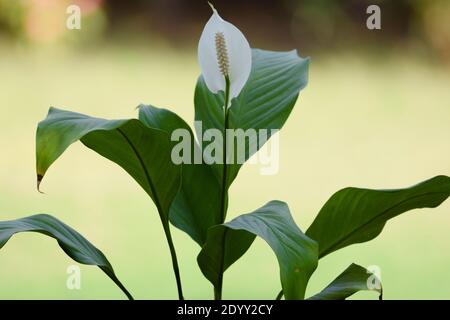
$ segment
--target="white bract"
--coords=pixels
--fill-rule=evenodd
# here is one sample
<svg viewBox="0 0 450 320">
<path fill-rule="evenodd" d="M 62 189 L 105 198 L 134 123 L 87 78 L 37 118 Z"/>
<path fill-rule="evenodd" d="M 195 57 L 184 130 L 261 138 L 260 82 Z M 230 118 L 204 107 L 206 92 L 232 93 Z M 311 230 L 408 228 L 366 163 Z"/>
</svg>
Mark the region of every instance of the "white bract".
<svg viewBox="0 0 450 320">
<path fill-rule="evenodd" d="M 215 8 L 210 4 L 213 14 L 205 26 L 199 41 L 198 52 L 198 58 L 204 80 L 209 90 L 214 93 L 221 91 L 225 91 L 226 85 L 225 77 L 228 77 L 230 82 L 230 91 L 229 100 L 238 96 L 248 79 L 251 69 L 252 59 L 250 46 L 247 40 L 240 30 L 230 23 L 222 19 Z"/>
</svg>

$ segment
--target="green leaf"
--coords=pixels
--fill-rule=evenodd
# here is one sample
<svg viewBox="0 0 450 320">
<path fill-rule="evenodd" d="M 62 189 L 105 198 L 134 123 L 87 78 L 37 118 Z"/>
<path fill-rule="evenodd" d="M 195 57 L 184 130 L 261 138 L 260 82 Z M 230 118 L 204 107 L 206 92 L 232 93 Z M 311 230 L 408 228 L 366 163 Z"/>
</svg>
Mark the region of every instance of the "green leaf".
<svg viewBox="0 0 450 320">
<path fill-rule="evenodd" d="M 233 100 L 229 112 L 229 128 L 246 130 L 251 129 L 257 130 L 264 129 L 281 129 L 294 106 L 300 91 L 307 85 L 308 77 L 309 58 L 303 59 L 298 56 L 296 51 L 282 52 L 276 52 L 257 49 L 252 49 L 252 70 L 248 81 L 239 96 Z M 223 110 L 224 98 L 223 93 L 214 94 L 209 91 L 202 77 L 199 77 L 195 92 L 195 119 L 202 122 L 202 128 L 196 128 L 197 134 L 202 136 L 205 130 L 213 128 L 223 131 L 224 125 L 224 114 Z M 237 138 L 234 138 L 235 153 L 234 164 L 230 164 L 227 175 L 227 189 L 236 177 L 242 164 L 236 163 L 237 151 L 236 144 Z M 246 160 L 266 142 L 261 138 L 259 145 L 257 140 L 247 141 L 245 159 Z M 221 164 L 214 164 L 214 171 L 218 181 L 222 181 L 223 170 Z M 268 130 L 268 139 L 272 132 Z M 204 142 L 204 146 L 211 142 Z"/>
<path fill-rule="evenodd" d="M 257 235 L 266 241 L 274 252 L 278 260 L 282 286 L 287 299 L 303 299 L 307 283 L 311 275 L 317 266 L 318 258 L 318 250 L 316 242 L 305 236 L 292 219 L 289 209 L 286 203 L 279 201 L 272 201 L 252 213 L 242 215 L 227 223 L 212 227 L 208 232 L 207 240 L 197 259 L 200 267 L 206 278 L 216 287 L 221 280 L 222 273 L 242 256 L 248 249 Z"/>
<path fill-rule="evenodd" d="M 37 152 L 37 168 L 38 186 L 50 165 L 73 143 L 79 140 L 89 148 L 120 166 L 134 178 L 153 200 L 157 208 L 164 230 L 171 254 L 173 268 L 177 284 L 179 298 L 183 299 L 182 289 L 177 258 L 170 231 L 169 220 L 169 211 L 173 201 L 178 193 L 181 183 L 181 166 L 173 163 L 171 159 L 172 144 L 167 132 L 147 126 L 137 119 L 121 120 L 108 120 L 91 117 L 77 113 L 51 108 L 46 119 L 39 123 L 36 136 Z"/>
<path fill-rule="evenodd" d="M 189 163 L 182 164 L 182 185 L 170 209 L 170 220 L 173 225 L 187 233 L 202 247 L 206 239 L 207 230 L 212 226 L 221 223 L 219 216 L 214 214 L 220 210 L 220 186 L 213 173 L 211 167 L 203 162 L 199 164 Z M 195 139 L 191 129 L 184 120 L 174 113 L 166 109 L 159 108 L 149 105 L 141 105 L 139 108 L 139 120 L 150 128 L 156 128 L 165 131 L 171 136 L 174 131 L 180 129 L 186 130 L 189 134 L 191 145 L 191 156 L 193 157 L 194 152 L 199 152 L 199 147 Z M 178 144 L 177 140 L 174 145 Z"/>
<path fill-rule="evenodd" d="M 306 233 L 310 237 L 319 243 L 319 257 L 323 257 L 332 252 L 349 245 L 368 241 L 380 234 L 387 220 L 407 211 L 419 208 L 433 208 L 438 206 L 450 196 L 450 178 L 446 176 L 437 176 L 431 179 L 418 184 L 409 188 L 392 190 L 375 190 L 355 188 L 345 188 L 334 194 L 325 204 Z"/>
<path fill-rule="evenodd" d="M 381 281 L 372 273 L 366 269 L 356 264 L 352 264 L 343 272 L 325 288 L 319 293 L 307 299 L 310 300 L 344 300 L 358 291 L 362 291 L 369 290 L 379 292 L 381 300 L 382 296 L 382 290 Z M 373 284 L 373 289 L 369 289 L 368 283 Z"/>
<path fill-rule="evenodd" d="M 91 117 L 77 113 L 61 110 L 51 107 L 47 118 L 38 124 L 36 143 L 37 171 L 38 183 L 40 183 L 47 170 L 56 159 L 73 143 L 79 140 L 88 147 L 104 157 L 116 163 L 132 176 L 154 201 L 164 225 L 168 226 L 169 209 L 179 189 L 181 180 L 181 166 L 177 166 L 170 160 L 171 145 L 168 134 L 160 130 L 147 127 L 137 119 L 123 120 L 108 120 Z"/>
<path fill-rule="evenodd" d="M 40 214 L 9 221 L 0 221 L 0 250 L 14 234 L 22 232 L 37 232 L 53 238 L 57 240 L 59 245 L 69 257 L 82 264 L 89 265 L 96 265 L 108 275 L 111 279 L 126 295 L 129 299 L 133 299 L 131 295 L 115 275 L 113 268 L 102 252 L 94 246 L 80 234 L 70 227 L 54 217 L 44 214 Z"/>
</svg>

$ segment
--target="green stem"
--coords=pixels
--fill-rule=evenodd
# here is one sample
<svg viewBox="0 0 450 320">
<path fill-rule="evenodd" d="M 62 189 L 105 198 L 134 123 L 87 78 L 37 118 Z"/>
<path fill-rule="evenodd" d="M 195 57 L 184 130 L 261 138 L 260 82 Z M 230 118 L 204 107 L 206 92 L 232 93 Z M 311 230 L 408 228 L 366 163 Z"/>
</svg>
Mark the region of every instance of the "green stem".
<svg viewBox="0 0 450 320">
<path fill-rule="evenodd" d="M 146 167 L 142 157 L 137 149 L 132 142 L 124 132 L 119 128 L 118 131 L 131 147 L 135 154 L 145 174 L 147 181 L 154 196 L 153 199 L 158 211 L 164 230 L 165 234 L 169 247 L 173 266 L 173 270 L 175 275 L 177 286 L 179 300 L 184 300 L 182 291 L 182 287 L 180 274 L 177 259 L 176 253 L 172 238 L 171 236 L 169 224 L 164 217 L 164 213 L 161 206 L 155 187 L 148 171 Z"/>
<path fill-rule="evenodd" d="M 133 296 L 131 294 L 123 285 L 120 281 L 117 281 L 116 283 L 126 296 L 127 296 L 128 300 L 134 300 Z"/>
<path fill-rule="evenodd" d="M 130 300 L 134 300 L 133 296 L 131 294 L 120 281 L 112 271 L 111 273 L 111 269 L 104 266 L 99 266 L 100 269 L 117 285 L 127 297 Z"/>
<path fill-rule="evenodd" d="M 172 261 L 173 269 L 175 275 L 176 281 L 179 300 L 184 300 L 182 289 L 182 286 L 180 273 L 176 253 L 171 234 L 170 230 L 170 226 L 167 224 L 168 225 L 164 227 L 166 238 L 168 243 Z"/>
<path fill-rule="evenodd" d="M 230 80 L 227 74 L 225 77 L 225 85 L 224 114 L 223 144 L 223 169 L 221 191 L 221 205 L 220 210 L 221 224 L 225 221 L 227 210 L 226 196 L 227 194 L 227 177 L 228 173 L 227 156 L 227 131 L 229 124 L 229 116 L 228 109 L 230 89 Z M 220 265 L 220 270 L 218 278 L 218 282 L 214 289 L 214 296 L 215 300 L 221 300 L 222 298 L 223 277 L 224 269 L 224 258 L 222 254 Z M 222 246 L 226 245 L 225 244 L 225 234 L 224 232 Z"/>
<path fill-rule="evenodd" d="M 133 296 L 131 295 L 125 287 L 121 288 L 123 292 L 124 292 L 128 299 L 129 300 L 134 300 Z M 382 300 L 381 298 L 380 300 Z"/>
<path fill-rule="evenodd" d="M 216 300 L 220 300 L 222 299 L 221 294 L 221 290 L 223 289 L 216 287 L 214 287 L 214 299 Z"/>
<path fill-rule="evenodd" d="M 281 300 L 283 296 L 284 292 L 283 294 L 283 290 L 281 290 L 278 294 L 276 298 L 276 300 Z"/>
<path fill-rule="evenodd" d="M 217 286 L 214 287 L 214 294 L 215 300 L 222 300 L 222 290 L 223 284 L 224 264 L 224 254 L 222 254 L 221 256 L 220 267 L 218 277 L 218 281 Z M 225 230 L 222 236 L 222 252 L 224 253 L 225 251 L 225 241 L 228 229 L 225 229 Z"/>
<path fill-rule="evenodd" d="M 227 162 L 227 131 L 229 124 L 229 116 L 228 107 L 229 101 L 230 81 L 228 76 L 225 76 L 225 80 L 226 86 L 225 90 L 224 113 L 224 118 L 223 141 L 223 172 L 222 176 L 221 197 L 221 223 L 225 222 L 226 214 L 226 204 L 227 182 L 228 167 Z"/>
</svg>

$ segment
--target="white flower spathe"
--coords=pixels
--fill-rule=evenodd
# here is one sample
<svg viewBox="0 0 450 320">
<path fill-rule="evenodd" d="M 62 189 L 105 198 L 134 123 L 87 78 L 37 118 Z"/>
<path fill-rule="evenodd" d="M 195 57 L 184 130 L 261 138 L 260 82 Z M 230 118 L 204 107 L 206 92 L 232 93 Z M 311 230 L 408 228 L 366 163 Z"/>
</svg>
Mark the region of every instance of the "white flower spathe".
<svg viewBox="0 0 450 320">
<path fill-rule="evenodd" d="M 238 96 L 247 81 L 250 74 L 252 61 L 251 49 L 247 40 L 240 30 L 230 23 L 222 19 L 215 8 L 211 5 L 213 12 L 211 17 L 205 26 L 200 38 L 198 48 L 198 58 L 204 80 L 209 90 L 214 93 L 225 90 L 226 85 L 225 76 L 228 76 L 230 83 L 230 93 L 229 100 Z"/>
</svg>

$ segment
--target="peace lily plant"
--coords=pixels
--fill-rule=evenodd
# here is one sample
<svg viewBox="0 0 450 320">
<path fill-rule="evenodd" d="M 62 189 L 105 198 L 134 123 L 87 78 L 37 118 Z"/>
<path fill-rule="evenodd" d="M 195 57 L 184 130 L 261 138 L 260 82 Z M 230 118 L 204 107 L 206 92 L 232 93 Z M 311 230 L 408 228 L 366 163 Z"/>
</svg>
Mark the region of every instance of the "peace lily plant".
<svg viewBox="0 0 450 320">
<path fill-rule="evenodd" d="M 195 120 L 203 123 L 196 136 L 201 136 L 205 130 L 214 129 L 224 133 L 221 154 L 223 160 L 215 163 L 187 163 L 175 164 L 171 155 L 175 144 L 172 135 L 175 130 L 184 129 L 193 141 L 192 153 L 198 153 L 208 141 L 196 142 L 193 131 L 183 119 L 171 111 L 150 105 L 140 105 L 137 119 L 107 120 L 50 107 L 48 116 L 38 124 L 36 139 L 36 160 L 38 185 L 42 181 L 48 169 L 73 142 L 80 141 L 87 147 L 120 166 L 144 189 L 156 206 L 167 241 L 178 291 L 178 298 L 183 299 L 182 281 L 171 233 L 172 225 L 185 232 L 199 245 L 198 264 L 203 274 L 212 283 L 215 299 L 221 299 L 224 274 L 229 267 L 246 253 L 257 236 L 265 240 L 274 252 L 278 261 L 281 292 L 273 294 L 279 299 L 304 299 L 307 285 L 321 258 L 347 246 L 368 241 L 376 237 L 389 219 L 413 209 L 438 207 L 450 194 L 450 177 L 437 176 L 408 188 L 392 190 L 374 190 L 358 188 L 346 188 L 336 192 L 324 205 L 310 227 L 304 233 L 294 222 L 287 204 L 276 199 L 251 212 L 241 215 L 230 221 L 226 220 L 229 197 L 227 191 L 238 175 L 242 163 L 236 163 L 231 142 L 225 133 L 227 129 L 256 130 L 281 129 L 293 108 L 300 92 L 307 84 L 309 59 L 300 58 L 296 51 L 276 52 L 250 48 L 246 38 L 235 26 L 221 18 L 213 7 L 213 13 L 201 35 L 198 48 L 198 58 L 202 73 L 197 82 L 194 96 Z M 0 249 L 15 234 L 21 232 L 36 232 L 55 238 L 65 253 L 81 264 L 98 266 L 132 300 L 132 296 L 119 280 L 105 255 L 79 233 L 54 217 L 45 213 L 16 220 L 0 222 Z M 352 264 L 324 289 L 308 299 L 344 299 L 361 290 L 376 290 L 381 296 L 382 290 L 378 277 L 359 265 Z M 250 140 L 245 147 L 245 160 L 249 159 L 265 142 Z"/>
</svg>

